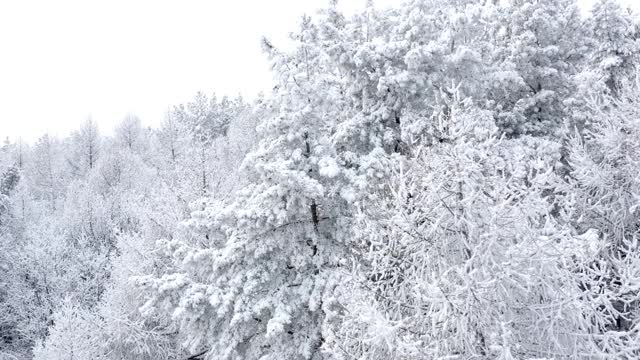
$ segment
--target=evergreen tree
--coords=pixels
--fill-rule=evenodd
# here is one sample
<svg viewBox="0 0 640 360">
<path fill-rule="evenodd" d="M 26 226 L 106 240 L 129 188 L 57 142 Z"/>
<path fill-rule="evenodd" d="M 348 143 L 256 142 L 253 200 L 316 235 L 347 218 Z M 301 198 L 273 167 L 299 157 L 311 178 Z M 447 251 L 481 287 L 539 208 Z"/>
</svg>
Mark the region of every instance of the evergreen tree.
<svg viewBox="0 0 640 360">
<path fill-rule="evenodd" d="M 590 34 L 594 42 L 594 47 L 590 61 L 600 76 L 600 80 L 604 82 L 611 93 L 616 97 L 623 83 L 634 76 L 636 72 L 636 64 L 638 60 L 639 49 L 632 16 L 624 11 L 618 2 L 613 0 L 598 0 L 594 5 L 588 22 Z"/>
</svg>

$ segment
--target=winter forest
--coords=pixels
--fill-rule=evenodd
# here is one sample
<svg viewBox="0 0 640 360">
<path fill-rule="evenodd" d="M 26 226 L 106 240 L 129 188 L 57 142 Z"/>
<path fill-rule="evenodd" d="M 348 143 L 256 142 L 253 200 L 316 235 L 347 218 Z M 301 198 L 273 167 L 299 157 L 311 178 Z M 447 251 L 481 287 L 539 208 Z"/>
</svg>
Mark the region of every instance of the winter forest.
<svg viewBox="0 0 640 360">
<path fill-rule="evenodd" d="M 321 12 L 301 18 L 287 48 L 263 39 L 262 46 L 276 84 L 270 92 L 250 100 L 199 93 L 190 101 L 170 108 L 160 127 L 146 128 L 135 115 L 126 116 L 111 136 L 90 119 L 68 137 L 43 136 L 33 143 L 6 140 L 0 147 L 0 360 L 163 360 L 536 359 L 640 359 L 640 24 L 635 14 L 614 0 L 598 0 L 590 11 L 582 11 L 575 0 L 410 0 L 383 11 L 371 3 L 355 14 L 342 14 L 333 0 Z"/>
</svg>

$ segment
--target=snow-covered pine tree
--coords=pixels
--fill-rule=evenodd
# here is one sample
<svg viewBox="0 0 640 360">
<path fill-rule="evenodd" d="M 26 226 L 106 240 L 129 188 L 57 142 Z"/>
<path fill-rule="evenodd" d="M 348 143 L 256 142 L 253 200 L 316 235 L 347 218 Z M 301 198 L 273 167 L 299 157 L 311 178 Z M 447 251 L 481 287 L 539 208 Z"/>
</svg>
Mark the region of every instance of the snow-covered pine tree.
<svg viewBox="0 0 640 360">
<path fill-rule="evenodd" d="M 489 81 L 491 100 L 497 113 L 497 121 L 499 128 L 510 136 L 529 134 L 537 135 L 552 134 L 563 125 L 568 113 L 563 101 L 572 96 L 575 91 L 575 85 L 572 81 L 572 76 L 578 72 L 587 51 L 585 33 L 579 7 L 575 0 L 511 0 L 499 8 L 500 24 L 494 38 L 493 61 L 495 68 Z"/>
<path fill-rule="evenodd" d="M 264 43 L 271 57 L 278 84 L 270 103 L 271 113 L 260 125 L 261 144 L 244 160 L 250 184 L 238 193 L 235 200 L 228 205 L 210 206 L 203 211 L 194 213 L 189 232 L 179 240 L 171 243 L 179 270 L 160 279 L 142 278 L 138 281 L 154 293 L 146 309 L 163 308 L 171 310 L 193 352 L 206 349 L 210 359 L 231 359 L 241 357 L 247 359 L 322 359 L 322 326 L 326 319 L 326 308 L 332 306 L 331 295 L 336 283 L 335 273 L 346 248 L 340 235 L 341 199 L 327 189 L 339 171 L 333 158 L 330 136 L 336 110 L 331 102 L 332 94 L 327 92 L 332 79 L 322 75 L 330 71 L 318 43 L 317 27 L 307 18 L 303 18 L 301 31 L 292 39 L 297 43 L 296 51 L 287 54 L 278 52 L 270 43 Z"/>
<path fill-rule="evenodd" d="M 598 0 L 593 6 L 587 23 L 593 45 L 590 62 L 599 75 L 599 80 L 605 83 L 612 95 L 617 96 L 620 89 L 624 82 L 635 76 L 638 61 L 640 53 L 640 47 L 636 38 L 633 16 L 623 9 L 617 0 Z"/>
</svg>

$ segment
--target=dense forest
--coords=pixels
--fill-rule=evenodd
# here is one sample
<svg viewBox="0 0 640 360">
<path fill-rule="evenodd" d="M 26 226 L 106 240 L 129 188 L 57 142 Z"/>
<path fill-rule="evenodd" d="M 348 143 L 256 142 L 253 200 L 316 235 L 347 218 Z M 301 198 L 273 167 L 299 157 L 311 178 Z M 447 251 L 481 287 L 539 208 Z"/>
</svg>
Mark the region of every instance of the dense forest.
<svg viewBox="0 0 640 360">
<path fill-rule="evenodd" d="M 319 13 L 302 18 L 287 47 L 261 42 L 276 84 L 270 93 L 247 100 L 198 93 L 190 102 L 171 107 L 159 128 L 145 128 L 134 114 L 126 117 L 109 137 L 90 119 L 68 137 L 43 136 L 32 144 L 8 140 L 0 147 L 0 359 L 73 360 L 243 359 L 248 360 L 453 359 L 640 359 L 640 21 L 614 0 L 598 0 L 591 11 L 582 11 L 574 0 L 413 0 L 382 11 L 371 3 L 356 14 L 344 15 L 333 0 Z"/>
</svg>

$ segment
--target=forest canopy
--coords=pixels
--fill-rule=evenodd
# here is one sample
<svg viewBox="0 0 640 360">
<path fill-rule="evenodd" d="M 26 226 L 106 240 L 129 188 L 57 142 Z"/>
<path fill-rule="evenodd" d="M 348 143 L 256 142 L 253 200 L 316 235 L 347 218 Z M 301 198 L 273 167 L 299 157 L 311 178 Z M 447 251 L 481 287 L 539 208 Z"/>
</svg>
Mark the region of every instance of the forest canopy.
<svg viewBox="0 0 640 360">
<path fill-rule="evenodd" d="M 0 359 L 70 360 L 176 359 L 315 360 L 380 359 L 640 359 L 640 21 L 615 0 L 597 0 L 590 12 L 581 12 L 575 0 L 410 0 L 384 11 L 370 4 L 354 15 L 341 14 L 334 0 L 315 15 L 302 17 L 286 51 L 264 38 L 262 46 L 276 84 L 271 92 L 250 100 L 197 93 L 191 101 L 171 107 L 159 128 L 145 128 L 134 114 L 124 117 L 112 136 L 105 136 L 91 118 L 68 137 L 43 136 L 32 144 L 7 141 L 0 147 Z"/>
</svg>

